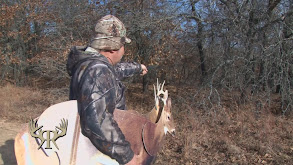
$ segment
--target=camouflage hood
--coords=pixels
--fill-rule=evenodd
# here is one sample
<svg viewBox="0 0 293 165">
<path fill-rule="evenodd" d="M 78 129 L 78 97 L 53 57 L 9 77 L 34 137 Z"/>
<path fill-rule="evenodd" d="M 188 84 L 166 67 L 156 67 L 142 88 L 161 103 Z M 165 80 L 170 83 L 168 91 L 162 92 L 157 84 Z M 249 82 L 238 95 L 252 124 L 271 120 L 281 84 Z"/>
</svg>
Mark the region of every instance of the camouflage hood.
<svg viewBox="0 0 293 165">
<path fill-rule="evenodd" d="M 105 57 L 98 53 L 88 52 L 85 51 L 87 47 L 85 46 L 76 46 L 72 47 L 68 55 L 68 58 L 66 66 L 68 74 L 71 76 L 75 71 L 75 67 L 76 65 L 89 59 L 99 58 L 98 59 L 100 60 L 106 62 L 104 63 L 108 63 L 108 61 Z"/>
</svg>

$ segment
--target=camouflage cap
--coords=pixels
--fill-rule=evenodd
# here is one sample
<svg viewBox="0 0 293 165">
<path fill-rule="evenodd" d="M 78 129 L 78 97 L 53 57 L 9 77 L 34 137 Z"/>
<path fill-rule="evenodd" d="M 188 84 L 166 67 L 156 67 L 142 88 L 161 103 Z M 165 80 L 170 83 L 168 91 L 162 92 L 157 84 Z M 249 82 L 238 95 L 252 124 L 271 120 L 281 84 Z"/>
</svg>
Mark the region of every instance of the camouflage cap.
<svg viewBox="0 0 293 165">
<path fill-rule="evenodd" d="M 130 39 L 126 37 L 126 29 L 123 23 L 116 17 L 112 15 L 106 15 L 99 20 L 96 25 L 95 28 L 96 35 L 95 36 L 91 42 L 90 46 L 96 49 L 105 50 L 117 50 L 121 48 L 125 43 L 130 43 L 131 41 Z"/>
</svg>

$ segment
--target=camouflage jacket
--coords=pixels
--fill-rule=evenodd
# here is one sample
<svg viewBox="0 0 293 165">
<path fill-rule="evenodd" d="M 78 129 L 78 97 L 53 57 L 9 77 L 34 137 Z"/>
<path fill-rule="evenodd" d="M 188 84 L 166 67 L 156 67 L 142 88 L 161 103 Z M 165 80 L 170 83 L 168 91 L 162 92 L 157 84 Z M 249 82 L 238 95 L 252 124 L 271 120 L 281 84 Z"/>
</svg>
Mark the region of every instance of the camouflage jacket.
<svg viewBox="0 0 293 165">
<path fill-rule="evenodd" d="M 109 63 L 107 58 L 97 53 L 89 52 L 85 52 L 85 47 L 73 47 L 70 52 L 68 57 L 67 68 L 68 72 L 71 77 L 70 92 L 70 100 L 77 100 L 80 117 L 81 129 L 83 134 L 90 139 L 94 146 L 100 151 L 114 159 L 121 164 L 124 164 L 130 161 L 133 157 L 133 152 L 128 141 L 126 141 L 125 137 L 113 117 L 114 108 L 125 110 L 126 109 L 124 93 L 125 93 L 125 88 L 120 79 L 126 77 L 128 77 L 141 72 L 141 66 L 137 63 L 119 63 L 114 67 Z"/>
</svg>

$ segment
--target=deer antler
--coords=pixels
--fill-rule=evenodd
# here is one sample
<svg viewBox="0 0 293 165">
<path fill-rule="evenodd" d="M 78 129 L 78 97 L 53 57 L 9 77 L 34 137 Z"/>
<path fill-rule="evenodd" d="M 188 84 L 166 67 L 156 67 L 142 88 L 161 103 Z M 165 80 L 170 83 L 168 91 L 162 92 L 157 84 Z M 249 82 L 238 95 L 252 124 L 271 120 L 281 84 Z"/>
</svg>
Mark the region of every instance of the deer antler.
<svg viewBox="0 0 293 165">
<path fill-rule="evenodd" d="M 155 100 L 156 106 L 159 106 L 159 99 L 161 99 L 164 103 L 165 106 L 166 104 L 166 103 L 168 96 L 168 90 L 165 91 L 163 90 L 165 82 L 164 80 L 163 84 L 159 84 L 158 82 L 158 78 L 157 81 L 157 94 L 156 92 L 156 88 L 154 84 L 154 90 Z M 163 94 L 163 98 L 159 95 Z"/>
<path fill-rule="evenodd" d="M 44 126 L 42 126 L 38 127 L 37 123 L 37 119 L 35 122 L 33 119 L 29 122 L 29 127 L 30 133 L 32 137 L 39 138 L 41 141 L 41 143 L 38 148 L 39 150 L 40 148 L 43 144 L 45 141 L 45 140 L 43 136 L 43 132 L 45 132 L 40 129 Z M 36 134 L 36 131 L 40 132 L 38 133 L 40 134 Z"/>
<path fill-rule="evenodd" d="M 57 147 L 56 141 L 57 139 L 66 135 L 68 123 L 68 120 L 65 120 L 64 117 L 61 121 L 61 125 L 60 123 L 59 128 L 57 125 L 55 130 L 57 131 L 53 131 L 54 133 L 54 138 L 53 136 L 52 141 L 58 150 L 59 150 L 58 145 Z M 59 132 L 60 129 L 61 133 L 59 133 Z M 59 130 L 57 130 L 58 128 Z"/>
</svg>

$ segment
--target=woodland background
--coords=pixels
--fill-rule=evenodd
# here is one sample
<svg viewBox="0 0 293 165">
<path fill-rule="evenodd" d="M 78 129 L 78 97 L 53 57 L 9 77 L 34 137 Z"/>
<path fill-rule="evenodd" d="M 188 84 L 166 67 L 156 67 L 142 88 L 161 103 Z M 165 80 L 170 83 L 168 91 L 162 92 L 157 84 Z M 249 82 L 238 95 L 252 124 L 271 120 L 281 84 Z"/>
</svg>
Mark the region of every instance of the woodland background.
<svg viewBox="0 0 293 165">
<path fill-rule="evenodd" d="M 27 121 L 31 115 L 39 114 L 32 110 L 41 105 L 46 107 L 59 101 L 67 99 L 70 78 L 67 73 L 66 68 L 67 55 L 71 47 L 77 45 L 87 45 L 92 37 L 95 24 L 100 17 L 110 14 L 117 16 L 125 25 L 127 29 L 127 36 L 133 40 L 126 48 L 126 54 L 123 60 L 140 62 L 148 66 L 149 72 L 146 76 L 129 79 L 125 82 L 128 88 L 129 107 L 133 109 L 151 109 L 153 104 L 152 84 L 156 83 L 156 78 L 166 81 L 167 88 L 172 98 L 175 119 L 180 123 L 177 139 L 168 139 L 168 144 L 161 153 L 157 162 L 163 164 L 167 162 L 175 164 L 228 163 L 291 164 L 293 155 L 292 115 L 293 97 L 293 1 L 287 0 L 124 0 L 1 0 L 0 30 L 0 82 L 2 86 L 1 90 L 12 94 L 10 100 L 3 92 L 3 100 L 12 103 L 6 105 L 6 111 L 0 112 L 0 116 L 23 121 Z M 20 116 L 19 107 L 14 107 L 13 101 L 25 107 L 23 113 L 28 114 Z M 34 98 L 31 102 L 22 100 Z"/>
</svg>

